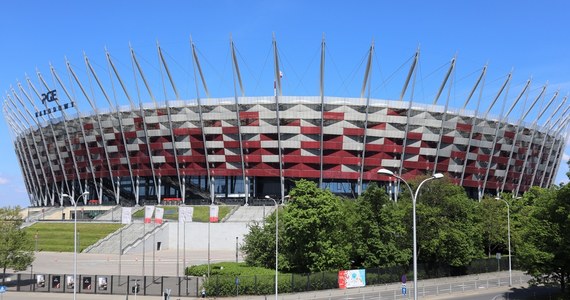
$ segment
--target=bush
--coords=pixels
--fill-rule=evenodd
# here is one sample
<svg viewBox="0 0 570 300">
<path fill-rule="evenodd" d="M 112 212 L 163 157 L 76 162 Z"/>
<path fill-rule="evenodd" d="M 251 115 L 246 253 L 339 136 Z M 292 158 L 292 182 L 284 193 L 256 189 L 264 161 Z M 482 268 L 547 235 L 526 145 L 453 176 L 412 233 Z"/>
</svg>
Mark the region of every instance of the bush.
<svg viewBox="0 0 570 300">
<path fill-rule="evenodd" d="M 240 295 L 266 295 L 275 293 L 275 270 L 257 267 L 250 267 L 243 263 L 232 263 L 228 262 L 224 263 L 210 264 L 210 278 L 205 280 L 203 286 L 211 296 L 234 296 L 237 292 Z M 312 274 L 291 274 L 279 273 L 278 289 L 280 293 L 286 293 L 337 288 L 337 272 L 321 272 Z M 186 275 L 199 276 L 203 276 L 207 275 L 207 265 L 190 266 L 186 270 Z M 236 286 L 236 277 L 239 283 Z"/>
</svg>

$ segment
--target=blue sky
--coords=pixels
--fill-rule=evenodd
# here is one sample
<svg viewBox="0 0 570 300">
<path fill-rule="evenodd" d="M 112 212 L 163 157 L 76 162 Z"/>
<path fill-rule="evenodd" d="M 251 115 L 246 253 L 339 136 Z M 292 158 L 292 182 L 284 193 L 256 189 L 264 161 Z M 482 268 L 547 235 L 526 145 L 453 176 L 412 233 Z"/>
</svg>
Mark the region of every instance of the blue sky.
<svg viewBox="0 0 570 300">
<path fill-rule="evenodd" d="M 205 59 L 205 67 L 213 97 L 233 97 L 233 92 L 227 62 L 229 38 L 231 34 L 252 76 L 245 81 L 248 95 L 272 95 L 271 61 L 267 66 L 266 58 L 271 48 L 272 34 L 276 36 L 284 70 L 284 94 L 317 95 L 318 53 L 323 33 L 327 42 L 327 70 L 326 91 L 327 95 L 358 97 L 362 78 L 362 61 L 372 41 L 375 45 L 375 66 L 372 96 L 376 98 L 394 98 L 401 88 L 410 57 L 420 47 L 422 80 L 416 86 L 417 99 L 430 103 L 451 58 L 457 56 L 456 86 L 452 90 L 453 95 L 461 96 L 474 84 L 476 73 L 488 62 L 489 68 L 487 95 L 492 95 L 508 71 L 515 70 L 510 94 L 515 95 L 526 80 L 533 77 L 530 99 L 544 83 L 549 83 L 547 96 L 559 88 L 563 96 L 570 92 L 570 62 L 567 13 L 570 9 L 568 1 L 267 1 L 40 1 L 20 0 L 1 3 L 0 34 L 3 40 L 0 52 L 0 87 L 4 93 L 15 83 L 38 70 L 47 75 L 50 62 L 64 74 L 64 58 L 68 57 L 76 66 L 82 66 L 81 58 L 84 52 L 93 60 L 104 66 L 104 47 L 118 57 L 127 57 L 129 44 L 146 59 L 156 61 L 156 41 L 160 44 L 183 70 L 190 60 L 189 40 L 191 36 Z M 10 132 L 5 122 L 1 122 L 0 205 L 27 205 L 28 201 L 19 167 L 11 143 Z M 570 150 L 566 149 L 561 168 L 555 182 L 567 182 L 566 171 Z M 179 83 L 183 96 L 194 98 L 193 81 L 183 84 Z"/>
</svg>

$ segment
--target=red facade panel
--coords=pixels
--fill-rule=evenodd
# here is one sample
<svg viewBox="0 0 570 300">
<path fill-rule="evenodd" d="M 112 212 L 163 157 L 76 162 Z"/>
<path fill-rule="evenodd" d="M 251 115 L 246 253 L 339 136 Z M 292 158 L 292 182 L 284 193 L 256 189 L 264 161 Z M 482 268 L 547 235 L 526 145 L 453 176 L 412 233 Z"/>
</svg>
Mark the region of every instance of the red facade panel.
<svg viewBox="0 0 570 300">
<path fill-rule="evenodd" d="M 320 142 L 316 141 L 301 141 L 301 147 L 305 149 L 320 149 Z"/>
<path fill-rule="evenodd" d="M 306 134 L 304 135 L 311 134 L 321 134 L 321 130 L 320 127 L 306 126 L 301 126 L 300 129 L 301 134 Z"/>
<path fill-rule="evenodd" d="M 343 144 L 342 142 L 324 141 L 323 144 L 323 148 L 329 150 L 339 150 L 343 148 Z M 319 147 L 317 148 L 320 148 L 320 144 Z"/>
<path fill-rule="evenodd" d="M 237 134 L 239 133 L 239 129 L 236 125 L 236 127 L 222 127 L 222 133 L 225 134 Z"/>
<path fill-rule="evenodd" d="M 256 111 L 254 112 L 240 111 L 239 115 L 240 117 L 240 119 L 259 119 L 259 112 Z"/>
<path fill-rule="evenodd" d="M 454 137 L 452 136 L 442 136 L 441 140 L 443 144 L 444 143 L 449 144 L 453 144 L 454 142 Z"/>
<path fill-rule="evenodd" d="M 456 129 L 459 131 L 466 132 L 470 132 L 472 128 L 472 125 L 468 124 L 458 123 L 456 125 Z"/>
<path fill-rule="evenodd" d="M 227 148 L 240 148 L 240 144 L 239 141 L 224 141 L 224 147 Z"/>
<path fill-rule="evenodd" d="M 422 133 L 408 132 L 407 137 L 408 139 L 417 140 L 421 140 L 423 135 Z"/>
<path fill-rule="evenodd" d="M 323 117 L 326 120 L 344 120 L 344 113 L 342 112 L 324 112 Z"/>
<path fill-rule="evenodd" d="M 343 128 L 343 135 L 352 136 L 363 136 L 364 134 L 364 129 L 362 128 Z"/>
</svg>

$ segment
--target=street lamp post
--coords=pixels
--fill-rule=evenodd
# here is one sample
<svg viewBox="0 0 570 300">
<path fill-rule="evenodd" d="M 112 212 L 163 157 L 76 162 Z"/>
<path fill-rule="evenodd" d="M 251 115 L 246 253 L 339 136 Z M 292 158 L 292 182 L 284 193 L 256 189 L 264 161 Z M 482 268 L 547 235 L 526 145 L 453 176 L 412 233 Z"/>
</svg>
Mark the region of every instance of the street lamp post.
<svg viewBox="0 0 570 300">
<path fill-rule="evenodd" d="M 511 246 L 510 235 L 511 237 L 510 230 L 510 207 L 507 201 L 499 197 L 494 198 L 497 200 L 503 201 L 506 204 L 507 208 L 507 219 L 508 225 L 507 223 L 508 229 L 508 249 L 509 255 L 508 259 L 509 269 L 509 286 L 512 286 L 512 276 L 511 257 Z"/>
<path fill-rule="evenodd" d="M 75 199 L 74 204 L 74 259 L 73 290 L 73 299 L 75 300 L 76 298 L 77 284 L 77 204 L 79 200 L 79 198 L 84 197 L 85 197 L 90 194 L 88 193 L 90 192 L 86 191 L 83 193 Z M 66 194 L 62 194 L 62 197 L 66 197 L 72 200 L 73 201 L 74 200 L 70 195 Z"/>
<path fill-rule="evenodd" d="M 264 197 L 273 201 L 275 205 L 276 211 L 275 209 L 276 215 L 276 223 L 275 240 L 276 238 L 275 245 L 275 252 L 276 250 L 275 259 L 275 300 L 278 300 L 278 223 L 279 225 L 278 218 L 278 210 L 279 208 L 277 200 L 274 199 L 267 195 Z"/>
<path fill-rule="evenodd" d="M 419 191 L 424 183 L 431 180 L 436 179 L 442 178 L 444 175 L 440 173 L 434 173 L 431 177 L 424 180 L 420 183 L 416 190 L 415 195 L 409 184 L 402 178 L 391 171 L 386 169 L 381 169 L 376 172 L 379 174 L 391 176 L 396 178 L 402 181 L 406 185 L 410 192 L 412 198 L 413 210 L 413 258 L 414 280 L 414 300 L 417 300 L 418 296 L 417 278 L 417 250 L 416 217 L 416 202 Z"/>
</svg>

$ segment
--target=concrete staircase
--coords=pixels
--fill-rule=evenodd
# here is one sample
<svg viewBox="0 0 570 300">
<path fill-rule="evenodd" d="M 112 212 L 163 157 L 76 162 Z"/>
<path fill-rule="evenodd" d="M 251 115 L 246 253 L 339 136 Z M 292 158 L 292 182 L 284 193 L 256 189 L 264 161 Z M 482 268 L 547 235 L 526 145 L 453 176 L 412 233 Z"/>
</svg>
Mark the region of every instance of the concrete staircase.
<svg viewBox="0 0 570 300">
<path fill-rule="evenodd" d="M 98 216 L 93 220 L 102 221 L 120 222 L 121 220 L 122 207 L 120 206 L 114 206 L 114 207 L 103 214 L 102 214 Z M 142 206 L 132 207 L 132 212 L 133 214 L 140 210 L 144 209 L 144 207 Z"/>
<path fill-rule="evenodd" d="M 82 253 L 92 253 L 115 254 L 119 254 L 121 250 L 123 254 L 127 252 L 129 248 L 146 239 L 150 236 L 153 231 L 166 224 L 146 224 L 146 230 L 144 223 L 132 223 L 114 232 L 85 249 Z M 145 231 L 147 235 L 144 235 Z"/>
<path fill-rule="evenodd" d="M 60 207 L 46 207 L 39 210 L 38 210 L 34 212 L 30 212 L 30 213 L 27 218 L 27 222 L 34 222 L 42 220 L 58 219 L 51 215 L 53 215 L 57 213 L 58 215 L 62 212 Z"/>
<path fill-rule="evenodd" d="M 275 208 L 274 206 L 240 206 L 232 215 L 225 220 L 226 223 L 239 222 L 246 223 L 254 221 L 261 222 L 268 216 L 274 212 Z"/>
</svg>

